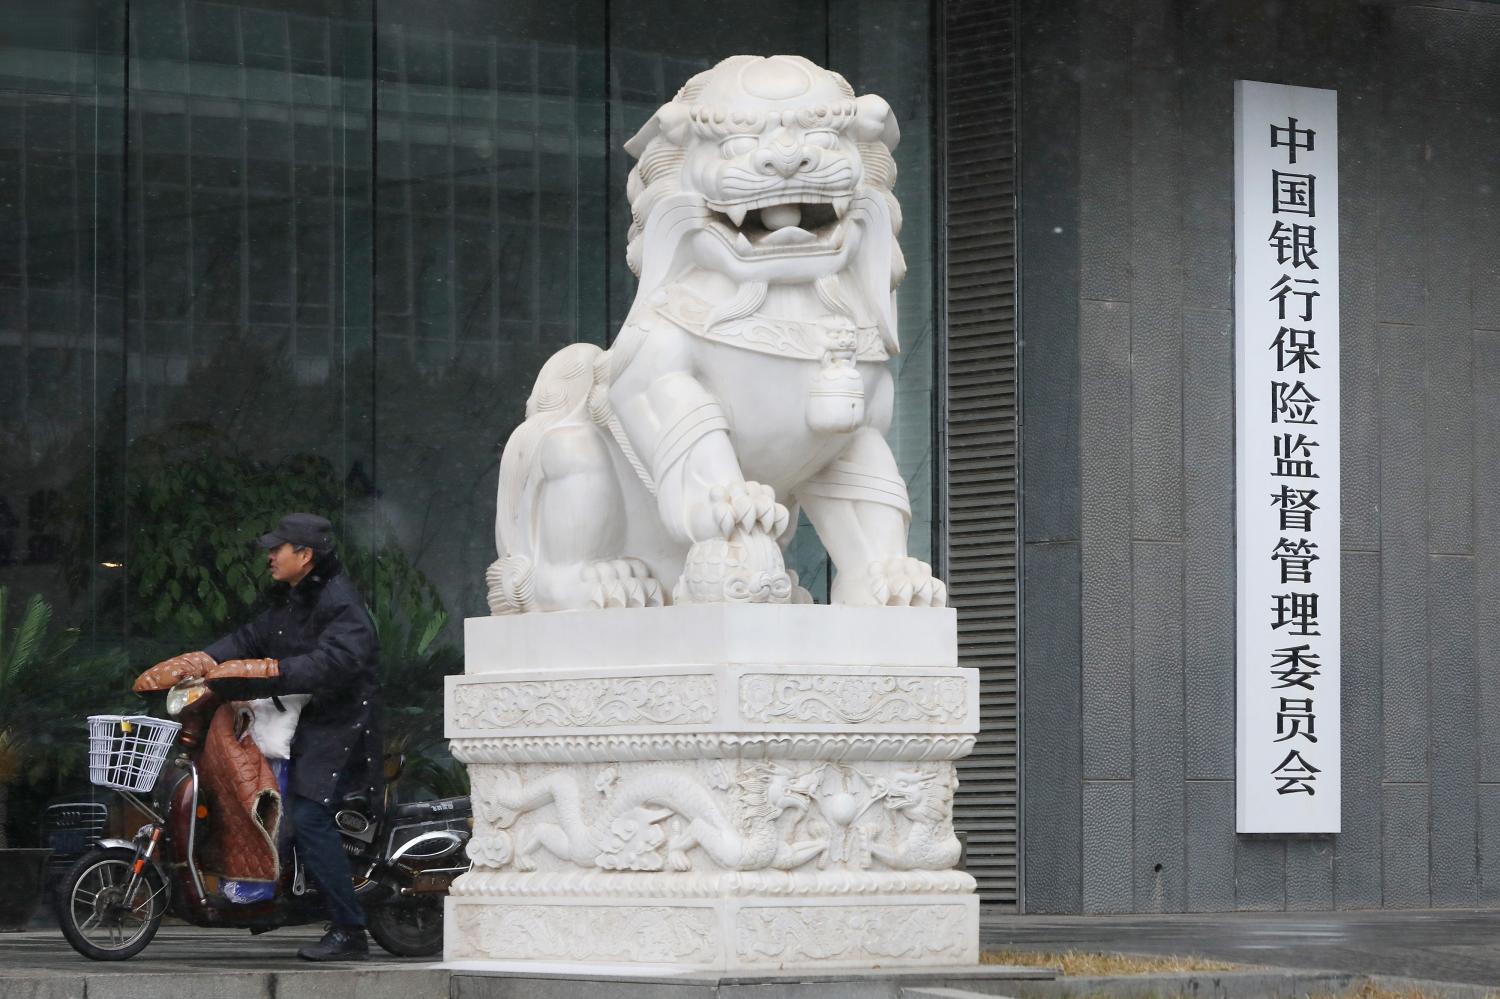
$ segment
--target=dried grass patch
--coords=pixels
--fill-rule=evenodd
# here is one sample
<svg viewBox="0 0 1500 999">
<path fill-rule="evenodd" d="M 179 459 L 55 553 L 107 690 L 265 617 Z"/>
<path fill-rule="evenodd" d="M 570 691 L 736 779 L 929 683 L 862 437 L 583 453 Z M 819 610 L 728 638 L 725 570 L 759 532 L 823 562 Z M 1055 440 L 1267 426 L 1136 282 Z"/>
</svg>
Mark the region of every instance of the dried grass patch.
<svg viewBox="0 0 1500 999">
<path fill-rule="evenodd" d="M 980 964 L 1059 968 L 1063 976 L 1091 976 L 1140 975 L 1160 973 L 1239 970 L 1246 966 L 1193 956 L 1151 956 L 1073 951 L 1045 952 L 1002 949 L 981 952 Z M 1383 996 L 1373 995 L 1349 998 L 1351 999 L 1408 999 L 1394 995 Z"/>
</svg>

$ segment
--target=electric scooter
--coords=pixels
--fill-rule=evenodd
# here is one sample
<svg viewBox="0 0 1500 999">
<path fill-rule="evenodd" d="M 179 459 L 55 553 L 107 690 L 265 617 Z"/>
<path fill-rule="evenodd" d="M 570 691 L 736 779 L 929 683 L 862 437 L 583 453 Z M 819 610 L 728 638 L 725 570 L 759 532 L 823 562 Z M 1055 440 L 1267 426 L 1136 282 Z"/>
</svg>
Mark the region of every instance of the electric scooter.
<svg viewBox="0 0 1500 999">
<path fill-rule="evenodd" d="M 198 851 L 211 829 L 210 803 L 201 796 L 197 763 L 210 718 L 222 702 L 202 680 L 186 680 L 167 692 L 166 717 L 90 715 L 90 782 L 117 791 L 148 819 L 131 840 L 105 839 L 77 860 L 58 885 L 57 910 L 62 931 L 75 950 L 93 960 L 127 960 L 144 950 L 169 912 L 196 927 L 245 928 L 253 933 L 326 920 L 324 903 L 292 846 L 271 898 L 247 903 L 231 902 L 198 864 Z M 341 800 L 334 816 L 351 862 L 355 891 L 367 913 L 369 933 L 382 948 L 397 956 L 432 956 L 441 950 L 443 900 L 453 879 L 468 869 L 464 850 L 473 828 L 468 796 L 402 804 L 374 803 L 361 794 Z"/>
</svg>

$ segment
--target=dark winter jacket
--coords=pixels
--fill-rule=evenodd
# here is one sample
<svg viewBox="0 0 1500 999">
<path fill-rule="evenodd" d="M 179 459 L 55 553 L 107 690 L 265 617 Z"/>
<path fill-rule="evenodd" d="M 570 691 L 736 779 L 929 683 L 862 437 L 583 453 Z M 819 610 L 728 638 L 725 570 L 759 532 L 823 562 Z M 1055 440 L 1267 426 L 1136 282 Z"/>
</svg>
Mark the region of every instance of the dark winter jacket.
<svg viewBox="0 0 1500 999">
<path fill-rule="evenodd" d="M 279 659 L 279 678 L 214 682 L 215 691 L 234 700 L 304 693 L 313 695 L 302 711 L 291 748 L 290 792 L 334 807 L 345 794 L 368 793 L 372 807 L 380 804 L 382 749 L 379 724 L 378 647 L 374 627 L 363 602 L 333 554 L 321 556 L 310 573 L 294 588 L 281 583 L 272 588 L 270 607 L 242 627 L 203 650 L 216 661 L 264 658 Z"/>
</svg>

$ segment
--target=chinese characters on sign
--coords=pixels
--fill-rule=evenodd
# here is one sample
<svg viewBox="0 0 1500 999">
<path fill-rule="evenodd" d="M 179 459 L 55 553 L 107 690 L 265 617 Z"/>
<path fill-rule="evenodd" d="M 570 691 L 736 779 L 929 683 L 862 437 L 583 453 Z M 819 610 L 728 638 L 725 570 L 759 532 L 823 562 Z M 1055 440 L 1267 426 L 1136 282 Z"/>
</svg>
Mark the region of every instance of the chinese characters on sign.
<svg viewBox="0 0 1500 999">
<path fill-rule="evenodd" d="M 1240 81 L 1236 82 L 1236 252 L 1237 828 L 1241 833 L 1332 833 L 1340 829 L 1340 632 L 1339 323 L 1337 101 L 1334 91 Z"/>
</svg>

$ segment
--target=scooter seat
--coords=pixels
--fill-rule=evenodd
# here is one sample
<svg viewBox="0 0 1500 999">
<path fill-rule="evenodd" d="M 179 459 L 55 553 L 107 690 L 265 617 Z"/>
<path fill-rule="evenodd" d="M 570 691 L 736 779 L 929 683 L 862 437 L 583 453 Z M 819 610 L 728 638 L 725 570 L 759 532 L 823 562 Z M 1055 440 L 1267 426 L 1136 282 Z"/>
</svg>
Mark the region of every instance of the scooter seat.
<svg viewBox="0 0 1500 999">
<path fill-rule="evenodd" d="M 360 792 L 353 792 L 343 796 L 340 801 L 338 810 L 352 810 L 368 817 L 375 817 L 368 795 Z"/>
<path fill-rule="evenodd" d="M 431 801 L 424 801 L 401 803 L 392 806 L 388 813 L 388 818 L 396 823 L 416 821 L 424 822 L 433 820 L 466 816 L 471 815 L 471 804 L 467 796 Z"/>
</svg>

